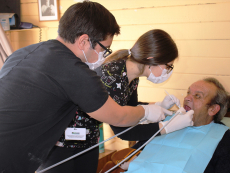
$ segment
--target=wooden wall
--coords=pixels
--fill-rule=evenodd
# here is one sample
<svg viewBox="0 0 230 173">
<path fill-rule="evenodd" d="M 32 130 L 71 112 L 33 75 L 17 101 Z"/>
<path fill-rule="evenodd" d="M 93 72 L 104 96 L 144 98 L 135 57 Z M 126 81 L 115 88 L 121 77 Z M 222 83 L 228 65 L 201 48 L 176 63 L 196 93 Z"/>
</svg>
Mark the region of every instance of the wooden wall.
<svg viewBox="0 0 230 173">
<path fill-rule="evenodd" d="M 174 94 L 180 99 L 182 103 L 188 87 L 192 83 L 207 76 L 217 77 L 229 92 L 230 90 L 230 72 L 229 68 L 230 62 L 230 0 L 141 0 L 96 0 L 110 10 L 117 20 L 118 23 L 121 27 L 121 35 L 115 37 L 111 48 L 114 51 L 123 48 L 131 48 L 137 38 L 145 32 L 151 29 L 162 29 L 169 33 L 175 41 L 179 49 L 179 60 L 174 63 L 175 67 L 174 72 L 170 79 L 162 84 L 153 84 L 147 81 L 145 77 L 141 78 L 138 90 L 139 100 L 151 102 L 162 100 L 166 94 L 163 90 L 167 90 L 170 94 Z M 57 34 L 58 21 L 46 22 L 39 22 L 38 13 L 38 7 L 37 0 L 21 0 L 21 19 L 25 22 L 30 22 L 43 28 L 46 35 L 42 40 L 56 38 Z M 15 36 L 11 36 L 11 41 L 13 41 L 16 48 L 30 44 L 35 43 L 37 39 L 38 30 L 34 31 L 22 32 Z M 127 143 L 120 140 L 111 140 L 106 145 L 107 148 L 120 149 L 127 146 Z M 76 0 L 59 0 L 60 6 L 60 17 L 69 6 L 77 2 Z M 113 134 L 105 123 L 105 139 Z"/>
</svg>

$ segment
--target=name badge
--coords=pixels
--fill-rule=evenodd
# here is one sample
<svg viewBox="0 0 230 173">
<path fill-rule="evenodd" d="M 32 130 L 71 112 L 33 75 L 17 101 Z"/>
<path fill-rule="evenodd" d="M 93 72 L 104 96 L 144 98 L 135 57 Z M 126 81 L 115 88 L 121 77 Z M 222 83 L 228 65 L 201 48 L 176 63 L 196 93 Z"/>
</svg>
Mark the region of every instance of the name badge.
<svg viewBox="0 0 230 173">
<path fill-rule="evenodd" d="M 86 128 L 66 128 L 65 133 L 65 139 L 68 140 L 86 140 Z"/>
</svg>

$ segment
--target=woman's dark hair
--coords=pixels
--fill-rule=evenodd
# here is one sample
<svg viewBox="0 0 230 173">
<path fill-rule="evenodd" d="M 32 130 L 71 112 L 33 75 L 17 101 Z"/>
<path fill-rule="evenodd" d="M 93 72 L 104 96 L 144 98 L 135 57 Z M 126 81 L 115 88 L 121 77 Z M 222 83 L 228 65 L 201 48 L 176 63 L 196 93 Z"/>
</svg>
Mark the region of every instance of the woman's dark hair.
<svg viewBox="0 0 230 173">
<path fill-rule="evenodd" d="M 105 40 L 108 35 L 112 36 L 120 34 L 120 28 L 116 21 L 115 17 L 103 6 L 101 4 L 94 2 L 83 1 L 82 3 L 77 3 L 69 7 L 61 18 L 59 22 L 59 28 L 58 30 L 59 36 L 63 38 L 66 42 L 75 43 L 76 38 L 84 34 L 88 35 L 92 43 L 93 47 L 93 49 L 96 43 L 95 41 L 101 41 Z"/>
<path fill-rule="evenodd" d="M 122 49 L 115 52 L 110 56 L 106 59 L 105 63 L 115 60 L 126 58 L 128 58 L 131 60 L 140 64 L 154 66 L 162 64 L 166 64 L 174 60 L 178 57 L 178 50 L 176 45 L 172 38 L 171 38 L 169 34 L 162 30 L 158 29 L 154 29 L 145 33 L 141 36 L 139 38 L 131 49 L 130 50 L 131 54 L 129 57 L 129 51 L 126 49 Z M 147 58 L 150 57 L 154 57 L 150 59 Z"/>
</svg>

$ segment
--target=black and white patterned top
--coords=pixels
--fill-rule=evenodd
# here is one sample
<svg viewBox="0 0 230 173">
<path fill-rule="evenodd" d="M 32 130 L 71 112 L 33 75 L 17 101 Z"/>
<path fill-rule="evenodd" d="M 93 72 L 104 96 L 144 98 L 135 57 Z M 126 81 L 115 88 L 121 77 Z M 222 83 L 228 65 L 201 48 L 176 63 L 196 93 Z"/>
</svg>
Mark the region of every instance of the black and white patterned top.
<svg viewBox="0 0 230 173">
<path fill-rule="evenodd" d="M 134 90 L 136 90 L 138 85 L 139 79 L 137 78 L 135 79 L 129 84 L 127 73 L 126 64 L 126 60 L 120 59 L 122 60 L 115 61 L 108 64 L 102 66 L 101 71 L 102 72 L 101 76 L 101 80 L 106 88 L 108 92 L 108 93 L 113 99 L 115 101 L 120 105 L 122 106 L 127 105 L 127 103 L 129 100 Z"/>
</svg>

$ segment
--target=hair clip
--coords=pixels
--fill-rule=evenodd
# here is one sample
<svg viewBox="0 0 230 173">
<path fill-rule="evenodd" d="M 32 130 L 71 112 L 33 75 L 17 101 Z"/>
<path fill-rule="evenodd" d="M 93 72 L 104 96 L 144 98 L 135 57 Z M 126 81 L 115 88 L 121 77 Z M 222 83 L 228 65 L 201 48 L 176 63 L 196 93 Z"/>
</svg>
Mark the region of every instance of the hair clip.
<svg viewBox="0 0 230 173">
<path fill-rule="evenodd" d="M 131 50 L 129 48 L 128 51 L 129 55 L 131 55 Z"/>
</svg>

